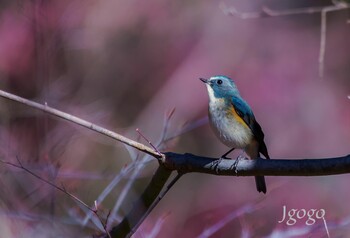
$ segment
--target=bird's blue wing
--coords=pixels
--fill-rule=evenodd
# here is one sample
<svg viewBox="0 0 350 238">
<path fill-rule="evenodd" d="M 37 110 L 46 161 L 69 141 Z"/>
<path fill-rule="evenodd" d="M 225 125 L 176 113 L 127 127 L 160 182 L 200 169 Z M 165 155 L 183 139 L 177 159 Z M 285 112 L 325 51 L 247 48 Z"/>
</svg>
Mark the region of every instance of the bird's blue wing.
<svg viewBox="0 0 350 238">
<path fill-rule="evenodd" d="M 242 98 L 234 96 L 231 100 L 231 103 L 234 108 L 236 112 L 243 120 L 246 124 L 251 130 L 256 140 L 258 141 L 259 145 L 259 152 L 261 152 L 265 157 L 269 159 L 269 157 L 266 146 L 264 140 L 264 134 L 261 128 L 261 127 L 256 120 L 254 115 L 249 105 Z"/>
<path fill-rule="evenodd" d="M 252 131 L 254 135 L 254 136 L 258 136 L 259 132 L 259 126 L 256 126 L 257 122 L 256 123 L 255 117 L 250 107 L 242 98 L 234 96 L 231 100 L 232 105 L 234 108 L 236 112 L 243 120 L 246 124 Z M 261 132 L 261 127 L 260 130 Z"/>
</svg>

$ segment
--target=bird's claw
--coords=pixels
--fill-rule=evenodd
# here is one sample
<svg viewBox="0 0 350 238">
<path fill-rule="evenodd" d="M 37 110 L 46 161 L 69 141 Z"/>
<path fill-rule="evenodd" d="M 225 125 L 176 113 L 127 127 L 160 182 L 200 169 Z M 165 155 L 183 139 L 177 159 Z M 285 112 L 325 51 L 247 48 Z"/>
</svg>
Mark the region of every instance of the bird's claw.
<svg viewBox="0 0 350 238">
<path fill-rule="evenodd" d="M 214 164 L 216 174 L 219 174 L 219 165 L 222 160 L 224 159 L 222 157 L 218 159 L 213 162 Z"/>
<path fill-rule="evenodd" d="M 233 165 L 235 169 L 236 175 L 238 173 L 238 169 L 237 169 L 239 161 L 243 159 L 245 159 L 245 157 L 241 155 L 239 155 L 235 160 Z"/>
</svg>

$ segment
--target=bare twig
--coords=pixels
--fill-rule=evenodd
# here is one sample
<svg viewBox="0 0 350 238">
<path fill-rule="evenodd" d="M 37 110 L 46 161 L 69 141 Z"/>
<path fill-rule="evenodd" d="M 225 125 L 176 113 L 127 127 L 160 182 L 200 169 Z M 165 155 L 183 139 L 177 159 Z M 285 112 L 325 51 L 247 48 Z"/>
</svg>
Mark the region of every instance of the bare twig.
<svg viewBox="0 0 350 238">
<path fill-rule="evenodd" d="M 170 122 L 171 119 L 174 114 L 175 110 L 175 106 L 174 108 L 165 114 L 163 130 L 161 135 L 159 144 L 160 146 L 160 144 L 165 142 L 165 139 L 167 135 Z"/>
<path fill-rule="evenodd" d="M 134 204 L 132 209 L 125 217 L 121 223 L 111 229 L 110 233 L 113 238 L 123 238 L 127 236 L 130 232 L 139 222 L 144 216 L 148 209 L 153 203 L 158 196 L 171 174 L 171 171 L 167 169 L 163 166 L 159 166 L 157 170 L 151 180 L 149 184 L 140 197 Z"/>
<path fill-rule="evenodd" d="M 201 234 L 196 237 L 199 238 L 206 238 L 211 237 L 218 231 L 223 228 L 226 224 L 239 217 L 245 214 L 247 214 L 251 213 L 256 210 L 260 208 L 261 205 L 257 204 L 248 204 L 232 212 L 216 223 L 209 227 L 203 230 Z"/>
<path fill-rule="evenodd" d="M 264 17 L 266 15 L 262 12 L 257 12 L 243 13 L 239 11 L 233 6 L 231 5 L 229 8 L 225 3 L 221 3 L 220 6 L 221 10 L 225 13 L 224 14 L 230 15 L 243 19 L 251 19 Z"/>
<path fill-rule="evenodd" d="M 190 123 L 186 123 L 182 126 L 181 130 L 173 135 L 166 137 L 165 141 L 163 142 L 166 142 L 178 137 L 181 135 L 186 133 L 199 127 L 204 125 L 208 123 L 209 121 L 207 116 L 206 116 Z"/>
<path fill-rule="evenodd" d="M 324 7 L 321 11 L 321 21 L 320 40 L 319 60 L 319 75 L 322 79 L 324 75 L 324 63 L 326 44 L 326 40 L 327 20 L 327 13 L 333 11 L 349 8 L 349 6 L 340 4 L 338 4 L 334 6 Z"/>
<path fill-rule="evenodd" d="M 306 14 L 321 13 L 321 22 L 320 39 L 319 62 L 319 75 L 322 79 L 324 75 L 324 64 L 326 41 L 326 17 L 328 12 L 346 9 L 350 8 L 350 4 L 343 1 L 332 1 L 334 5 L 317 7 L 310 7 L 293 9 L 281 10 L 273 10 L 266 6 L 262 7 L 260 12 L 243 13 L 238 10 L 233 6 L 228 7 L 224 4 L 221 4 L 221 8 L 224 13 L 243 19 L 247 19 L 267 17 L 272 17 L 293 15 L 300 14 Z M 350 21 L 348 19 L 347 23 Z"/>
<path fill-rule="evenodd" d="M 121 205 L 127 194 L 131 188 L 132 184 L 141 170 L 148 161 L 150 161 L 149 155 L 145 155 L 141 160 L 135 160 L 130 164 L 123 168 L 121 172 L 107 186 L 101 194 L 97 199 L 100 202 L 104 200 L 105 198 L 120 181 L 132 168 L 134 170 L 130 178 L 120 194 L 111 212 L 110 221 L 112 222 L 117 221 L 121 221 L 120 217 L 118 217 L 118 211 Z M 175 111 L 175 108 L 166 113 L 164 119 L 164 124 L 162 132 L 159 141 L 155 147 L 146 137 L 145 139 L 152 147 L 160 153 L 157 148 L 163 148 L 166 141 L 165 138 L 166 138 L 170 121 Z M 84 220 L 83 224 L 87 224 L 93 213 L 88 212 Z M 138 130 L 140 136 L 144 138 L 143 134 Z M 131 151 L 129 151 L 131 157 L 132 156 Z M 129 148 L 126 146 L 127 150 Z"/>
<path fill-rule="evenodd" d="M 45 179 L 28 169 L 29 168 L 24 167 L 22 163 L 18 157 L 16 157 L 17 159 L 18 164 L 14 164 L 14 163 L 2 160 L 0 160 L 1 163 L 14 167 L 21 169 L 33 176 L 42 181 L 53 187 L 67 195 L 76 201 L 80 203 L 87 208 L 92 211 L 94 211 L 93 209 L 77 197 L 74 195 L 68 192 L 64 187 L 60 187 L 53 183 Z"/>
<path fill-rule="evenodd" d="M 274 10 L 267 6 L 262 6 L 261 11 L 259 12 L 242 12 L 237 9 L 232 5 L 229 7 L 222 3 L 220 7 L 225 14 L 234 16 L 243 19 L 250 19 L 266 17 L 286 16 L 290 15 L 303 14 L 309 14 L 318 13 L 322 11 L 325 7 L 313 7 L 301 8 L 282 10 Z"/>
<path fill-rule="evenodd" d="M 153 151 L 156 151 L 161 158 L 162 153 L 161 155 L 161 153 L 152 143 L 151 141 L 146 138 L 147 137 L 143 135 L 139 128 L 136 129 L 136 130 L 139 135 L 146 141 L 147 141 L 150 146 L 155 150 Z"/>
<path fill-rule="evenodd" d="M 143 166 L 142 159 L 137 158 L 135 161 L 135 168 L 132 173 L 128 181 L 123 187 L 122 191 L 120 192 L 118 197 L 111 212 L 112 216 L 111 222 L 112 220 L 112 223 L 119 210 L 122 204 L 130 190 L 140 171 Z"/>
<path fill-rule="evenodd" d="M 268 16 L 273 17 L 280 16 L 284 16 L 300 14 L 312 14 L 322 12 L 325 8 L 324 6 L 318 7 L 314 7 L 300 8 L 284 10 L 274 10 L 266 6 L 264 6 L 263 8 L 262 6 L 262 11 L 266 13 Z"/>
<path fill-rule="evenodd" d="M 159 159 L 163 156 L 161 154 L 149 147 L 116 133 L 99 126 L 87 121 L 72 115 L 58 110 L 48 106 L 40 104 L 30 100 L 28 100 L 10 93 L 0 90 L 0 96 L 9 99 L 26 105 L 37 109 L 50 114 L 61 118 L 79 125 L 87 128 L 121 142 L 152 156 L 155 158 Z"/>
<path fill-rule="evenodd" d="M 154 225 L 153 229 L 148 233 L 146 237 L 149 238 L 153 238 L 157 237 L 164 223 L 168 217 L 170 213 L 169 212 L 163 215 L 158 219 Z"/>
<path fill-rule="evenodd" d="M 327 223 L 325 218 L 323 216 L 322 218 L 323 222 L 327 235 L 328 238 L 330 238 L 330 235 Z"/>
<path fill-rule="evenodd" d="M 242 12 L 237 9 L 232 5 L 230 7 L 226 6 L 224 3 L 220 5 L 220 7 L 225 14 L 227 14 L 243 19 L 255 18 L 268 17 L 284 16 L 300 14 L 310 14 L 319 13 L 325 10 L 329 11 L 333 11 L 338 10 L 349 8 L 349 4 L 337 4 L 328 6 L 312 7 L 301 8 L 282 10 L 274 10 L 267 6 L 262 7 L 260 12 L 252 12 L 248 13 Z"/>
<path fill-rule="evenodd" d="M 104 228 L 107 236 L 109 238 L 111 238 L 105 224 L 102 219 L 98 214 L 97 205 L 95 204 L 96 209 L 92 208 L 76 196 L 67 191 L 65 187 L 64 186 L 60 187 L 50 181 L 45 179 L 39 175 L 33 172 L 24 166 L 23 165 L 21 161 L 18 157 L 16 157 L 18 164 L 14 164 L 14 163 L 2 160 L 0 160 L 0 162 L 9 166 L 15 167 L 23 170 L 29 174 L 43 182 L 60 191 L 68 196 L 78 203 L 94 213 Z"/>
<path fill-rule="evenodd" d="M 173 186 L 182 176 L 183 175 L 182 173 L 178 173 L 174 179 L 167 185 L 163 192 L 162 191 L 148 208 L 146 212 L 144 213 L 142 217 L 135 226 L 134 226 L 126 237 L 130 237 L 135 233 L 138 228 L 148 216 L 152 211 L 158 204 L 166 194 Z"/>
<path fill-rule="evenodd" d="M 326 35 L 327 23 L 326 16 L 327 11 L 326 10 L 322 10 L 321 15 L 321 20 L 320 41 L 319 60 L 319 75 L 322 79 L 324 75 L 324 59 L 325 53 L 326 39 Z"/>
<path fill-rule="evenodd" d="M 116 216 L 117 216 L 117 212 L 120 208 L 121 205 L 127 194 L 131 188 L 132 185 L 135 180 L 147 161 L 149 161 L 149 155 L 147 155 L 140 159 L 140 160 L 132 162 L 135 164 L 133 173 L 127 183 L 124 187 L 117 200 L 113 208 L 111 215 L 111 219 L 109 219 L 113 222 L 114 221 Z M 137 131 L 141 137 L 145 139 L 151 146 L 153 148 L 160 153 L 159 150 L 163 148 L 165 144 L 165 139 L 167 135 L 170 122 L 171 119 L 175 111 L 175 108 L 174 108 L 165 114 L 162 133 L 155 147 L 138 129 Z"/>
<path fill-rule="evenodd" d="M 104 229 L 104 225 L 101 218 L 100 220 L 95 214 L 95 212 L 92 212 L 92 214 L 95 215 L 91 217 L 91 222 L 94 226 L 95 229 L 96 227 L 102 232 L 106 233 L 107 238 L 108 236 Z M 76 203 L 78 207 L 79 207 L 82 212 L 87 213 L 91 212 L 91 211 L 84 206 L 77 202 Z M 82 222 L 84 221 L 80 220 L 80 225 L 84 226 L 84 225 Z M 75 219 L 77 216 L 76 214 Z"/>
<path fill-rule="evenodd" d="M 106 187 L 98 197 L 96 200 L 99 203 L 101 203 L 113 189 L 121 180 L 122 178 L 126 176 L 127 172 L 136 164 L 134 163 L 133 163 L 126 167 L 123 167 L 122 169 L 115 177 Z M 93 214 L 92 212 L 88 212 L 85 217 L 82 223 L 84 225 L 86 225 L 90 219 Z M 112 221 L 114 220 L 113 218 Z"/>
</svg>

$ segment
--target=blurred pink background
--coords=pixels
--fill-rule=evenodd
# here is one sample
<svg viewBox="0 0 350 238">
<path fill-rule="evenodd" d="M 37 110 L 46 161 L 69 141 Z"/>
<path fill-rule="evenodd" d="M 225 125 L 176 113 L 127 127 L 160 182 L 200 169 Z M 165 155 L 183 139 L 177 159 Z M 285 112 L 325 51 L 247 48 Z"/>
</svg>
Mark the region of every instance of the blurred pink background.
<svg viewBox="0 0 350 238">
<path fill-rule="evenodd" d="M 267 147 L 272 158 L 292 159 L 338 157 L 350 153 L 350 52 L 349 9 L 328 13 L 325 57 L 323 78 L 318 77 L 321 13 L 259 18 L 243 20 L 223 13 L 221 4 L 234 5 L 242 12 L 258 12 L 265 4 L 276 11 L 311 6 L 293 1 L 262 1 L 260 5 L 243 1 L 101 1 L 53 1 L 1 1 L 0 6 L 0 79 L 1 89 L 32 100 L 52 106 L 137 140 L 136 127 L 155 144 L 162 135 L 164 114 L 175 108 L 175 112 L 170 122 L 167 137 L 173 136 L 190 126 L 195 128 L 167 142 L 162 150 L 218 157 L 228 149 L 215 138 L 207 123 L 201 123 L 207 115 L 208 96 L 205 87 L 197 78 L 223 74 L 234 79 L 242 95 L 251 106 L 265 134 Z M 278 223 L 282 216 L 283 207 L 301 209 L 325 209 L 325 216 L 331 237 L 350 237 L 348 226 L 339 225 L 350 217 L 350 208 L 346 203 L 350 198 L 348 183 L 350 175 L 311 177 L 267 177 L 268 194 L 264 195 L 256 193 L 253 177 L 221 177 L 203 174 L 186 174 L 172 189 L 144 222 L 134 237 L 206 237 L 205 230 L 219 229 L 209 237 L 328 237 L 323 221 L 318 219 L 313 226 L 306 226 L 304 218 L 292 226 Z M 101 203 L 101 210 L 110 211 L 124 191 L 112 225 L 130 209 L 132 203 L 144 189 L 157 165 L 155 160 L 140 157 L 143 163 L 133 162 L 139 153 L 96 133 L 7 100 L 0 99 L 1 120 L 0 131 L 1 159 L 16 163 L 16 156 L 30 169 L 58 185 L 63 184 L 67 190 L 76 195 L 91 206 L 114 177 L 131 163 L 140 169 L 131 168 Z M 0 231 L 6 237 L 88 237 L 101 231 L 91 219 L 84 226 L 81 221 L 86 215 L 77 204 L 65 195 L 22 171 L 2 164 L 0 168 Z M 313 1 L 312 6 L 329 6 L 331 1 Z"/>
</svg>

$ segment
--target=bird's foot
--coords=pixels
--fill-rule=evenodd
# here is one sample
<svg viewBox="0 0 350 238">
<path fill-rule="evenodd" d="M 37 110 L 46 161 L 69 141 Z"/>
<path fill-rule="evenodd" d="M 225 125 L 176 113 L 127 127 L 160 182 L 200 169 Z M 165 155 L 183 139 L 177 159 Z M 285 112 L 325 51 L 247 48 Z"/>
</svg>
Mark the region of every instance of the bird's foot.
<svg viewBox="0 0 350 238">
<path fill-rule="evenodd" d="M 233 165 L 235 169 L 236 175 L 238 171 L 237 169 L 239 161 L 246 159 L 246 157 L 244 157 L 241 153 L 235 160 Z"/>
<path fill-rule="evenodd" d="M 213 162 L 215 169 L 216 174 L 219 174 L 219 165 L 224 158 L 220 157 L 220 158 L 216 160 Z"/>
<path fill-rule="evenodd" d="M 235 151 L 235 148 L 231 148 L 231 149 L 221 156 L 221 159 L 230 159 L 232 158 L 228 158 L 227 155 L 230 154 L 234 149 Z"/>
<path fill-rule="evenodd" d="M 225 155 L 224 155 L 220 157 L 219 160 L 224 160 L 222 159 L 231 160 L 231 158 L 230 158 Z"/>
</svg>

